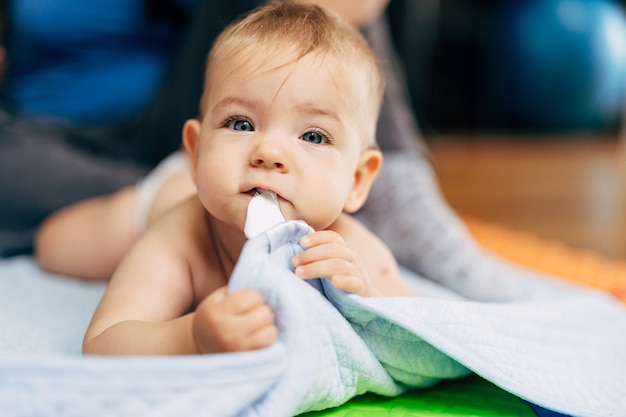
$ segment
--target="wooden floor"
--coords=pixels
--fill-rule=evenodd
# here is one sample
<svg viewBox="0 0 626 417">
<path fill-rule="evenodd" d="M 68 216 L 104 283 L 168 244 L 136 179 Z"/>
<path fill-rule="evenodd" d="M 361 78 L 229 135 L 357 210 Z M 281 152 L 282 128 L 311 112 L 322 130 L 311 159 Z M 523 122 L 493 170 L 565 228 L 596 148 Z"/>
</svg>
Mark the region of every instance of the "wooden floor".
<svg viewBox="0 0 626 417">
<path fill-rule="evenodd" d="M 626 141 L 613 137 L 530 138 L 508 137 L 479 137 L 475 138 L 442 137 L 430 140 L 435 166 L 443 193 L 450 204 L 459 213 L 499 223 L 552 240 L 558 240 L 576 248 L 591 249 L 611 259 L 626 259 Z"/>
</svg>

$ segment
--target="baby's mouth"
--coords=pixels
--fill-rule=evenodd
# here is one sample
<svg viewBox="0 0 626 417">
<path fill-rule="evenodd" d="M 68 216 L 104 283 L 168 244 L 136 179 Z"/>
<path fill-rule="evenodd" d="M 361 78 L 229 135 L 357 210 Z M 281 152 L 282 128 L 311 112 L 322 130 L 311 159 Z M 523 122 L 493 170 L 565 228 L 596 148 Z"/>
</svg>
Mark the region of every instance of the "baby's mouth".
<svg viewBox="0 0 626 417">
<path fill-rule="evenodd" d="M 276 202 L 280 201 L 279 200 L 279 195 L 275 192 L 271 190 L 258 187 L 255 187 L 245 193 L 253 197 L 254 197 L 258 195 L 262 195 Z"/>
</svg>

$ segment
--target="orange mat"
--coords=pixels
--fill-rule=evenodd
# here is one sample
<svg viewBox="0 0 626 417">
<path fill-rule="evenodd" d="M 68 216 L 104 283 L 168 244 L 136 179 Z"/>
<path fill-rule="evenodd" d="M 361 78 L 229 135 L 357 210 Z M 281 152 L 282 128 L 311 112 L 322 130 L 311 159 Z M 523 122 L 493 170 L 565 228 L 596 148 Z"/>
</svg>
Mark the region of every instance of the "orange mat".
<svg viewBox="0 0 626 417">
<path fill-rule="evenodd" d="M 575 249 L 559 242 L 540 238 L 532 234 L 513 229 L 503 225 L 481 220 L 464 215 L 463 220 L 474 237 L 481 245 L 508 260 L 517 264 L 560 277 L 609 292 L 626 305 L 626 261 L 608 259 L 591 251 Z"/>
</svg>

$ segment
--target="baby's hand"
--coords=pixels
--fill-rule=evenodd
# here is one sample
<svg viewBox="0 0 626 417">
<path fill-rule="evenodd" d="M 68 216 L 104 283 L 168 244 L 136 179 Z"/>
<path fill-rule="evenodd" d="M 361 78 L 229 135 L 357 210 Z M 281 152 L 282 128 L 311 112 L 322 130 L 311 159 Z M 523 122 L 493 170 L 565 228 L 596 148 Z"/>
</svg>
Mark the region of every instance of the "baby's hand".
<svg viewBox="0 0 626 417">
<path fill-rule="evenodd" d="M 330 278 L 334 286 L 347 292 L 367 297 L 372 296 L 372 286 L 365 267 L 357 253 L 348 247 L 342 236 L 332 230 L 315 231 L 303 237 L 299 243 L 306 249 L 292 259 L 296 275 L 304 279 L 319 278 Z"/>
<path fill-rule="evenodd" d="M 262 293 L 252 289 L 243 289 L 228 293 L 225 287 L 221 287 L 209 295 L 198 305 L 193 322 L 193 332 L 197 347 L 200 353 L 216 353 L 254 350 L 270 346 L 278 337 L 278 331 L 273 322 L 273 313 L 265 303 Z"/>
</svg>

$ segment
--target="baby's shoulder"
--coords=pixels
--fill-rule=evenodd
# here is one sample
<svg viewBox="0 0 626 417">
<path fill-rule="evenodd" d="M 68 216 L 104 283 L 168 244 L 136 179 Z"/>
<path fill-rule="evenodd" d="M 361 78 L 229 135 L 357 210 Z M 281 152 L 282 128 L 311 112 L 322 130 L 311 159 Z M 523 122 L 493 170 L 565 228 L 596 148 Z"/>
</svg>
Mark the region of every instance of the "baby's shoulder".
<svg viewBox="0 0 626 417">
<path fill-rule="evenodd" d="M 390 251 L 384 242 L 370 230 L 352 216 L 343 213 L 332 226 L 331 228 L 341 235 L 348 246 L 355 250 L 365 259 L 380 259 L 386 262 L 392 261 L 393 257 Z"/>
<path fill-rule="evenodd" d="M 206 222 L 205 210 L 196 196 L 192 196 L 178 204 L 164 214 L 148 229 L 148 233 L 154 234 L 156 238 L 164 239 L 178 246 L 197 245 L 209 239 L 208 227 L 202 227 Z"/>
<path fill-rule="evenodd" d="M 339 217 L 329 228 L 340 234 L 346 241 L 359 241 L 363 239 L 369 241 L 372 239 L 377 240 L 376 236 L 366 227 L 352 216 L 345 213 L 342 213 Z"/>
</svg>

